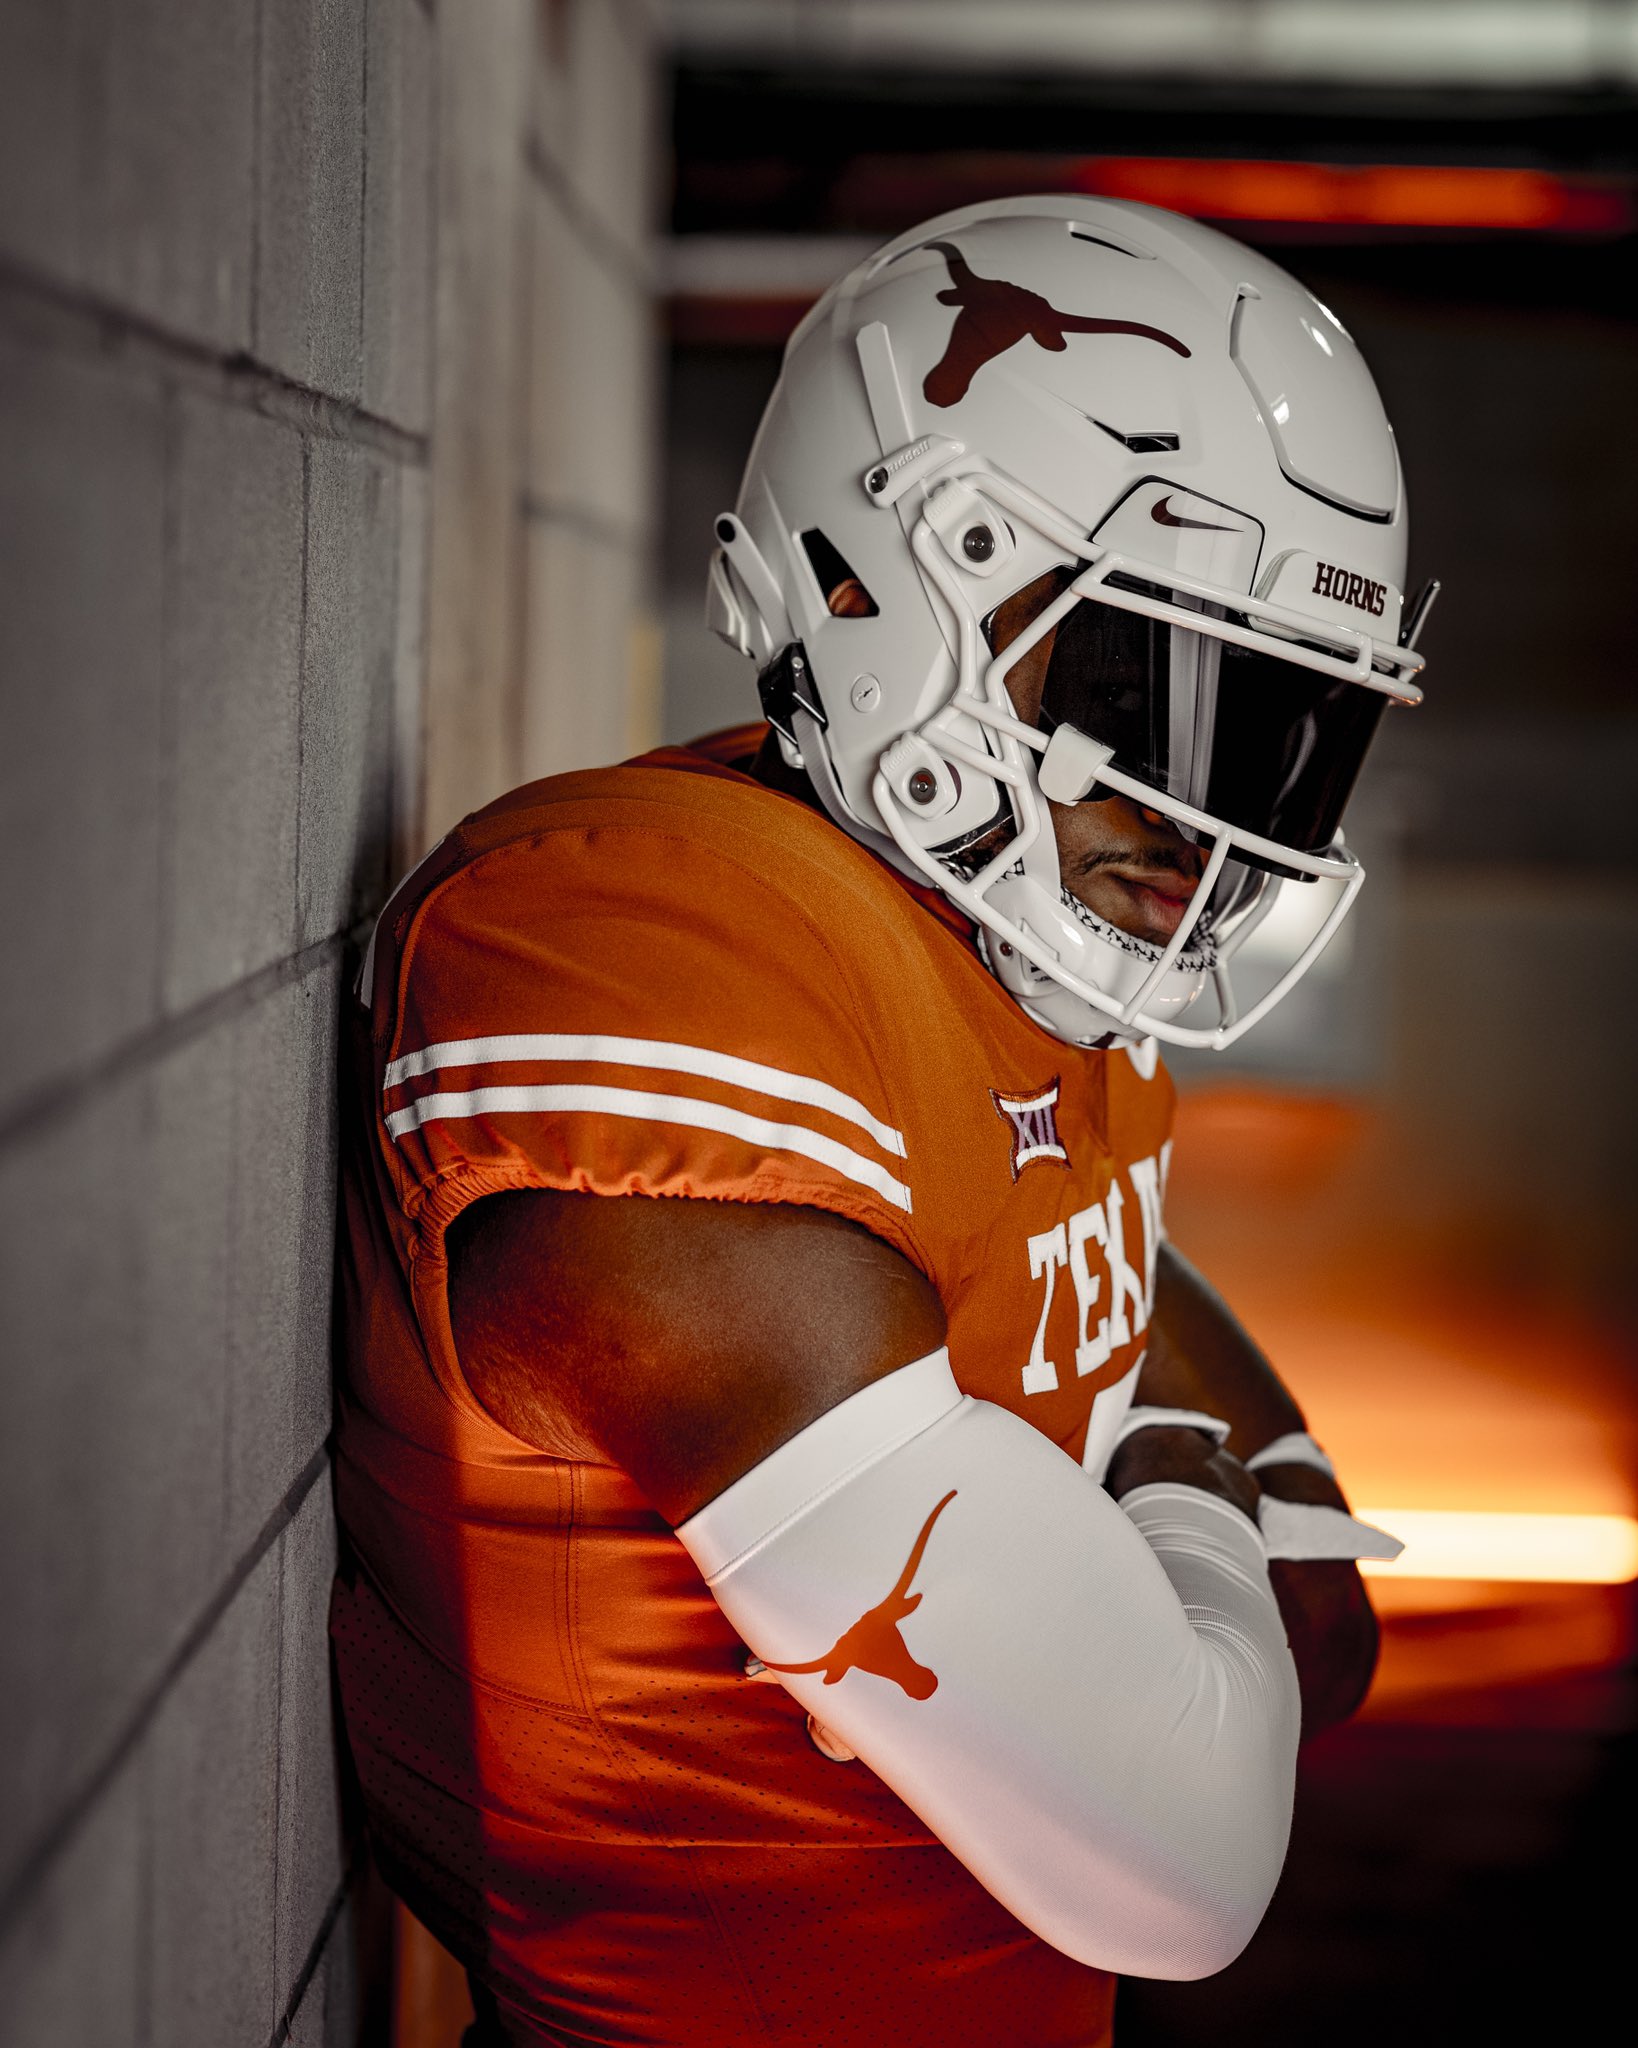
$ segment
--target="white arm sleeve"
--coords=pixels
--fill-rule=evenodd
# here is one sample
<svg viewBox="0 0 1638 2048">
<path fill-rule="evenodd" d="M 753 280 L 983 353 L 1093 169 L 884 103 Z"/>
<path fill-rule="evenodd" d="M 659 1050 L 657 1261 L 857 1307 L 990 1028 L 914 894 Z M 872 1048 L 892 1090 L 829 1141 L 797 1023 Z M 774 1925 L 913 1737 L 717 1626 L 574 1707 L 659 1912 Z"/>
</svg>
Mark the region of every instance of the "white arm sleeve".
<svg viewBox="0 0 1638 2048">
<path fill-rule="evenodd" d="M 1002 1408 L 960 1394 L 943 1350 L 877 1381 L 803 1430 L 677 1529 L 727 1617 L 793 1696 L 877 1772 L 1019 1921 L 1084 1964 L 1141 1975 L 1189 1979 L 1224 1967 L 1256 1929 L 1280 1872 L 1289 1828 L 1299 1716 L 1297 1685 L 1256 1528 L 1233 1507 L 1189 1486 L 1142 1486 L 1117 1503 L 1047 1438 Z"/>
</svg>

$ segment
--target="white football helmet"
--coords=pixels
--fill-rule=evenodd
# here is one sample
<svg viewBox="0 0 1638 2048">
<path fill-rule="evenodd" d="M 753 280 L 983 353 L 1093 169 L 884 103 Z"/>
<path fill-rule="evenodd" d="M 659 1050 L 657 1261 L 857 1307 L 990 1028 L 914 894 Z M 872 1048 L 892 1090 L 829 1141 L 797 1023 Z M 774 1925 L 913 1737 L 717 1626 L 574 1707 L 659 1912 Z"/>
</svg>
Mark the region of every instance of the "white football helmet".
<svg viewBox="0 0 1638 2048">
<path fill-rule="evenodd" d="M 1307 970 L 1352 904 L 1364 872 L 1338 836 L 1338 820 L 1385 702 L 1417 703 L 1416 617 L 1401 623 L 1406 533 L 1402 481 L 1391 429 L 1356 346 L 1332 314 L 1277 266 L 1213 230 L 1148 206 L 1051 195 L 966 207 L 900 236 L 829 289 L 793 334 L 733 512 L 720 516 L 710 575 L 710 624 L 760 666 L 763 703 L 789 765 L 803 767 L 838 825 L 974 919 L 988 966 L 1031 1016 L 1064 1041 L 1086 1045 L 1147 1037 L 1222 1048 L 1252 1026 Z M 1094 915 L 1063 885 L 1048 808 L 1117 794 L 1163 816 L 1209 855 L 1186 915 L 1166 945 L 1144 942 Z M 1237 991 L 1234 958 L 1285 882 L 1332 896 L 1267 987 Z M 1006 683 L 1011 667 L 1056 628 L 1037 725 L 1020 721 Z M 1005 598 L 1045 577 L 1052 601 L 998 656 L 985 627 Z M 826 597 L 849 577 L 862 587 L 838 617 Z M 1184 1017 L 1209 989 L 1216 1014 Z"/>
</svg>

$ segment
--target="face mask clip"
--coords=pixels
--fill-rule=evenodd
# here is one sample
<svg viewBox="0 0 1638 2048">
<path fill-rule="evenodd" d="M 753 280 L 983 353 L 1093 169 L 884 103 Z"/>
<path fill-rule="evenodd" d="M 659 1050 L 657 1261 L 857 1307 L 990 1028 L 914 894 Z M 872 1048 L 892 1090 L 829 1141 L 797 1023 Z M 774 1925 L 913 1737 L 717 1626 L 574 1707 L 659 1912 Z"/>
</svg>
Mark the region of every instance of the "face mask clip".
<svg viewBox="0 0 1638 2048">
<path fill-rule="evenodd" d="M 1053 732 L 1037 768 L 1037 786 L 1042 794 L 1056 804 L 1073 805 L 1083 801 L 1097 782 L 1101 771 L 1113 759 L 1114 749 L 1092 738 L 1069 723 L 1060 723 Z"/>
</svg>

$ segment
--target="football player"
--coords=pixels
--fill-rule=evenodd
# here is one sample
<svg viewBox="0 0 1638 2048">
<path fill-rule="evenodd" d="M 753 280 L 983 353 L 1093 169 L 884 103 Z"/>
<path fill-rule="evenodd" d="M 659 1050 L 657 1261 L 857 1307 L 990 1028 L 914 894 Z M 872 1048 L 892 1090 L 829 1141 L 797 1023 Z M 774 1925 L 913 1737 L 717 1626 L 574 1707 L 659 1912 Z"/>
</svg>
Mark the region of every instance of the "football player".
<svg viewBox="0 0 1638 2048">
<path fill-rule="evenodd" d="M 767 726 L 518 789 L 459 826 L 396 893 L 365 960 L 346 1171 L 346 1359 L 337 1481 L 350 1552 L 333 1613 L 343 1703 L 379 1858 L 391 1882 L 470 1970 L 497 2042 L 1090 2045 L 1108 2039 L 1116 1972 L 1194 1976 L 1223 1967 L 1256 1928 L 1284 1858 L 1298 1733 L 1349 1712 L 1369 1680 L 1376 1634 L 1353 1559 L 1394 1547 L 1356 1522 L 1292 1395 L 1163 1229 L 1173 1096 L 1159 1044 L 1229 1045 L 1307 969 L 1361 885 L 1338 821 L 1380 714 L 1417 699 L 1400 469 L 1373 384 L 1337 319 L 1274 265 L 1207 229 L 1145 207 L 1049 197 L 967 209 L 897 239 L 830 290 L 798 328 L 710 570 L 713 623 L 757 665 Z M 1244 943 L 1286 892 L 1300 899 L 1289 960 Z"/>
</svg>

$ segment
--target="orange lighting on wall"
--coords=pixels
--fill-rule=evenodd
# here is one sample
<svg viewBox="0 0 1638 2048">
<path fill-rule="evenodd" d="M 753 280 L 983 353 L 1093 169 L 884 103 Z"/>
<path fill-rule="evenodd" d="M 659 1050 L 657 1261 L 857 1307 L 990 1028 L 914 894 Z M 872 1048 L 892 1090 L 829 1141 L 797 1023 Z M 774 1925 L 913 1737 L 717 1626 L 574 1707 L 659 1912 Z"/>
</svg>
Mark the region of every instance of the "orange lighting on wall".
<svg viewBox="0 0 1638 2048">
<path fill-rule="evenodd" d="M 1460 166 L 1376 165 L 1353 166 L 1267 160 L 1101 157 L 1082 160 L 1074 168 L 1074 188 L 1099 195 L 1138 201 L 1209 219 L 1357 226 L 1608 234 L 1628 230 L 1634 223 L 1632 196 L 1613 184 L 1568 179 L 1533 169 Z"/>
</svg>

